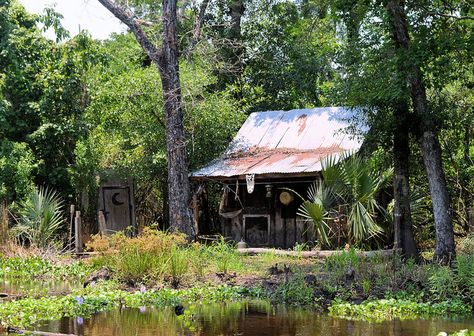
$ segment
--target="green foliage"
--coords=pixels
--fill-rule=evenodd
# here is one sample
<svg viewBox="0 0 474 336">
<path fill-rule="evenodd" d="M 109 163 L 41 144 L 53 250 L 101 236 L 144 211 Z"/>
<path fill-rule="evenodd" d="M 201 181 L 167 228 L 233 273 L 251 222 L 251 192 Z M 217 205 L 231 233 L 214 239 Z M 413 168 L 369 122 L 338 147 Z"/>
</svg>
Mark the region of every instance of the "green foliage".
<svg viewBox="0 0 474 336">
<path fill-rule="evenodd" d="M 167 281 L 174 287 L 181 285 L 186 278 L 188 282 L 196 277 L 200 280 L 210 273 L 215 272 L 226 274 L 233 271 L 239 271 L 243 269 L 243 265 L 234 245 L 226 243 L 223 238 L 208 246 L 197 243 L 187 246 L 184 237 L 180 234 L 167 233 L 147 228 L 142 234 L 134 238 L 129 238 L 120 233 L 107 237 L 96 236 L 87 246 L 101 255 L 92 259 L 95 267 L 107 267 L 112 270 L 116 279 L 129 283 L 146 283 L 160 281 Z"/>
<path fill-rule="evenodd" d="M 179 234 L 169 234 L 148 228 L 138 237 L 131 238 L 127 237 L 122 233 L 118 233 L 109 237 L 96 235 L 88 245 L 89 249 L 99 252 L 100 256 L 94 259 L 93 261 L 97 267 L 104 266 L 110 268 L 119 280 L 130 283 L 140 283 L 147 282 L 151 280 L 163 280 L 164 276 L 169 276 L 176 280 L 182 275 L 183 268 L 187 269 L 188 264 L 188 260 L 178 254 L 182 253 L 187 256 L 186 250 L 183 246 L 185 241 L 183 236 Z"/>
<path fill-rule="evenodd" d="M 68 264 L 57 264 L 40 257 L 6 257 L 0 256 L 0 278 L 15 278 L 30 279 L 38 277 L 61 279 L 78 277 L 76 278 L 82 278 L 88 274 L 91 270 L 91 268 L 82 262 L 76 262 Z"/>
<path fill-rule="evenodd" d="M 454 275 L 454 271 L 450 268 L 446 266 L 436 266 L 431 269 L 430 274 L 428 279 L 428 283 L 430 292 L 435 300 L 441 300 L 448 297 L 457 297 L 458 293 Z"/>
<path fill-rule="evenodd" d="M 323 180 L 315 183 L 308 189 L 308 199 L 304 200 L 298 211 L 298 214 L 312 221 L 321 241 L 326 244 L 330 244 L 328 231 L 332 230 L 328 224 L 328 220 L 335 218 L 346 221 L 349 240 L 361 245 L 369 239 L 380 235 L 384 230 L 376 223 L 377 215 L 386 211 L 379 206 L 376 197 L 377 193 L 385 186 L 393 171 L 391 168 L 378 175 L 367 162 L 357 155 L 345 155 L 339 160 L 335 157 L 329 157 L 324 163 L 322 174 Z"/>
<path fill-rule="evenodd" d="M 17 167 L 10 167 L 17 176 L 13 175 L 3 180 L 6 186 L 0 186 L 0 193 L 7 193 L 10 202 L 21 200 L 25 192 L 24 188 L 34 181 L 39 184 L 46 184 L 54 188 L 64 196 L 73 195 L 71 169 L 74 164 L 74 153 L 76 142 L 85 135 L 86 130 L 83 118 L 84 109 L 89 99 L 85 83 L 86 73 L 91 65 L 101 61 L 96 49 L 96 44 L 84 32 L 64 43 L 58 44 L 43 37 L 38 27 L 41 22 L 45 28 L 54 27 L 60 40 L 67 35 L 60 23 L 60 15 L 49 8 L 45 15 L 40 17 L 28 14 L 17 1 L 7 1 L 0 11 L 0 47 L 2 51 L 0 58 L 0 161 L 9 160 L 8 143 L 15 143 L 15 150 L 11 153 L 18 159 Z M 0 165 L 0 176 L 3 169 L 3 161 Z"/>
<path fill-rule="evenodd" d="M 347 224 L 349 228 L 349 237 L 359 244 L 364 240 L 371 238 L 380 234 L 383 230 L 376 223 L 377 211 L 384 211 L 377 202 L 376 195 L 386 184 L 393 173 L 393 169 L 389 169 L 380 173 L 373 170 L 367 162 L 357 155 L 344 155 L 338 163 L 335 157 L 328 158 L 323 167 L 323 179 L 335 192 L 337 196 L 341 198 L 347 207 Z"/>
<path fill-rule="evenodd" d="M 474 331 L 470 331 L 466 329 L 465 330 L 461 330 L 456 332 L 451 333 L 448 335 L 457 336 L 474 336 Z M 439 332 L 437 336 L 447 336 L 448 334 L 449 333 L 443 332 Z"/>
<path fill-rule="evenodd" d="M 306 284 L 303 273 L 297 273 L 291 277 L 287 281 L 280 283 L 274 291 L 271 296 L 272 300 L 289 304 L 302 305 L 316 305 L 317 303 L 314 296 L 312 288 Z"/>
<path fill-rule="evenodd" d="M 136 308 L 144 306 L 154 306 L 159 307 L 172 306 L 182 302 L 201 302 L 205 303 L 229 301 L 244 298 L 246 291 L 239 287 L 229 287 L 224 285 L 215 287 L 198 287 L 185 290 L 177 290 L 163 289 L 155 291 L 146 291 L 128 292 L 119 290 L 110 282 L 63 296 L 55 296 L 38 299 L 30 298 L 15 301 L 0 303 L 0 321 L 3 326 L 12 326 L 26 328 L 47 320 L 58 320 L 62 317 L 72 317 L 77 316 L 88 317 L 97 312 L 112 309 L 119 306 L 124 307 Z"/>
<path fill-rule="evenodd" d="M 64 223 L 62 209 L 63 211 L 63 202 L 59 196 L 58 193 L 46 187 L 39 187 L 38 189 L 30 193 L 26 199 L 19 206 L 19 212 L 20 216 L 18 225 L 13 229 L 16 234 L 30 243 L 30 245 L 42 248 L 52 247 L 56 243 L 55 239 L 59 231 Z"/>
<path fill-rule="evenodd" d="M 368 301 L 359 305 L 341 302 L 334 302 L 329 309 L 330 315 L 336 317 L 357 320 L 363 320 L 371 322 L 381 322 L 386 320 L 399 319 L 414 319 L 422 317 L 436 317 L 450 315 L 467 316 L 472 312 L 470 307 L 459 300 L 454 300 L 444 301 L 437 303 L 420 303 L 408 300 L 392 299 L 384 299 L 382 300 Z"/>
<path fill-rule="evenodd" d="M 182 252 L 184 251 L 175 245 L 173 245 L 169 252 L 169 258 L 168 262 L 169 266 L 169 273 L 172 279 L 172 283 L 174 287 L 178 286 L 182 278 L 188 271 L 189 263 L 189 258 L 188 260 L 189 254 Z"/>
<path fill-rule="evenodd" d="M 455 275 L 455 279 L 457 283 L 459 291 L 458 295 L 468 299 L 472 303 L 474 303 L 474 276 L 473 278 L 474 270 L 474 253 L 459 255 L 456 260 Z"/>
<path fill-rule="evenodd" d="M 220 237 L 220 239 L 212 244 L 209 248 L 209 250 L 216 264 L 217 271 L 226 274 L 232 269 L 240 268 L 243 266 L 239 260 L 240 257 L 235 247 L 229 243 L 225 242 L 224 237 Z"/>
<path fill-rule="evenodd" d="M 246 3 L 246 19 L 242 24 L 242 37 L 240 42 L 245 49 L 246 61 L 240 91 L 243 97 L 244 104 L 249 106 L 250 110 L 255 111 L 299 108 L 313 106 L 324 106 L 328 104 L 328 92 L 332 86 L 336 73 L 332 64 L 332 60 L 338 50 L 335 28 L 330 17 L 327 4 L 317 1 L 307 1 L 301 2 L 264 0 Z"/>
<path fill-rule="evenodd" d="M 18 143 L 9 141 L 4 139 L 5 140 L 0 140 L 0 199 L 6 199 L 10 201 L 15 200 L 21 200 L 33 190 L 32 176 L 35 166 L 33 154 L 25 143 Z"/>
<path fill-rule="evenodd" d="M 336 285 L 342 282 L 345 275 L 351 266 L 358 273 L 361 261 L 354 248 L 350 248 L 348 251 L 344 251 L 344 250 L 330 256 L 326 259 L 325 266 L 326 269 L 330 275 L 332 283 Z"/>
<path fill-rule="evenodd" d="M 334 200 L 334 194 L 332 189 L 328 187 L 321 181 L 316 181 L 308 190 L 308 199 L 303 199 L 303 202 L 298 210 L 298 215 L 312 221 L 315 229 L 321 242 L 325 244 L 330 244 L 328 237 L 329 226 L 326 221 L 330 219 L 329 214 L 329 210 Z"/>
</svg>

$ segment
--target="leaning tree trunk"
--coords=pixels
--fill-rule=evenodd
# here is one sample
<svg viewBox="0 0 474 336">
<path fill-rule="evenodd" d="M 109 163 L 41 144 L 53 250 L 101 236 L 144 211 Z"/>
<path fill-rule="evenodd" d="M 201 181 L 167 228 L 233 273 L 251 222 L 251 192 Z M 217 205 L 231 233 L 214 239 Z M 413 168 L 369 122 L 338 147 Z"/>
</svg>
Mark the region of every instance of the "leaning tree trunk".
<svg viewBox="0 0 474 336">
<path fill-rule="evenodd" d="M 158 68 L 161 77 L 164 105 L 168 167 L 168 193 L 170 229 L 174 231 L 180 231 L 186 233 L 190 238 L 194 238 L 195 232 L 191 217 L 189 206 L 189 186 L 185 144 L 185 134 L 183 122 L 183 111 L 181 103 L 181 95 L 179 73 L 177 26 L 177 0 L 162 0 L 162 17 L 163 27 L 161 48 L 157 48 L 150 40 L 132 11 L 118 4 L 112 0 L 99 0 L 99 2 L 115 16 L 128 26 L 143 49 Z"/>
<path fill-rule="evenodd" d="M 395 248 L 401 248 L 404 258 L 413 258 L 419 261 L 419 252 L 413 236 L 410 202 L 409 171 L 409 158 L 410 154 L 409 139 L 408 110 L 408 105 L 404 102 L 396 105 L 394 110 L 395 124 L 393 138 L 394 179 L 393 187 L 394 193 L 394 205 L 393 214 L 394 236 Z"/>
<path fill-rule="evenodd" d="M 410 88 L 414 109 L 421 121 L 421 130 L 420 145 L 423 159 L 429 183 L 430 192 L 432 199 L 435 224 L 436 237 L 435 258 L 439 261 L 445 263 L 451 262 L 455 256 L 454 236 L 450 211 L 450 204 L 446 181 L 442 165 L 441 150 L 438 137 L 438 133 L 434 123 L 433 118 L 429 110 L 426 94 L 426 89 L 423 80 L 423 75 L 419 66 L 413 61 L 410 62 L 411 58 L 406 57 L 406 69 L 405 67 L 406 78 Z M 392 35 L 395 43 L 399 50 L 407 56 L 410 48 L 410 41 L 408 31 L 408 26 L 404 6 L 404 0 L 390 0 L 387 5 L 388 12 L 392 21 Z"/>
</svg>

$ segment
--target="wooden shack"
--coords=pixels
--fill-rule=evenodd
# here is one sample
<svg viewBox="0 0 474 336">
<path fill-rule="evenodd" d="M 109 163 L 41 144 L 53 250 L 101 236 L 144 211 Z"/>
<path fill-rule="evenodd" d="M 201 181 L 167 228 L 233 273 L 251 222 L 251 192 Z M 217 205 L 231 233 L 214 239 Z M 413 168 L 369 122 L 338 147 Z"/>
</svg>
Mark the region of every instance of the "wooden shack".
<svg viewBox="0 0 474 336">
<path fill-rule="evenodd" d="M 237 242 L 243 240 L 251 247 L 268 247 L 291 248 L 297 243 L 313 242 L 315 238 L 311 223 L 296 214 L 301 202 L 294 191 L 306 197 L 308 186 L 320 177 L 322 161 L 329 156 L 339 155 L 347 151 L 354 152 L 360 148 L 361 142 L 347 133 L 348 121 L 354 114 L 353 110 L 341 107 L 318 108 L 283 111 L 272 111 L 252 113 L 245 122 L 225 152 L 211 163 L 191 174 L 191 178 L 197 185 L 210 181 L 222 183 L 222 195 L 219 206 L 221 222 L 220 233 Z M 205 230 L 206 223 L 196 223 L 200 232 Z M 200 210 L 195 208 L 195 213 Z"/>
</svg>

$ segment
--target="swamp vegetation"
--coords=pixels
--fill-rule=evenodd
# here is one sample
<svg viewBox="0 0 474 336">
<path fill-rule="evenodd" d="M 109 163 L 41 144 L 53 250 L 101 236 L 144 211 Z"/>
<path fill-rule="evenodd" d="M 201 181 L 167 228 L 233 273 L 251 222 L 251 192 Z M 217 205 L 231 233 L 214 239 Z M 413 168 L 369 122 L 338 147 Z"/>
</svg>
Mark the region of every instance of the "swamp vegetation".
<svg viewBox="0 0 474 336">
<path fill-rule="evenodd" d="M 466 321 L 473 318 L 474 283 L 472 277 L 474 270 L 473 238 L 466 238 L 461 244 L 454 268 L 430 263 L 417 264 L 413 261 L 403 261 L 398 255 L 363 257 L 354 249 L 342 250 L 324 260 L 277 255 L 273 253 L 251 256 L 241 255 L 235 247 L 221 240 L 210 245 L 187 243 L 182 234 L 172 234 L 147 228 L 140 236 L 130 238 L 121 233 L 107 237 L 96 236 L 88 247 L 96 253 L 82 260 L 53 256 L 46 258 L 25 254 L 21 257 L 4 254 L 0 259 L 0 278 L 6 283 L 41 283 L 45 287 L 54 279 L 68 280 L 75 285 L 58 292 L 56 287 L 45 291 L 28 291 L 26 287 L 18 297 L 14 290 L 11 298 L 0 301 L 0 321 L 4 327 L 37 328 L 47 321 L 74 318 L 89 319 L 96 313 L 126 309 L 167 309 L 182 305 L 187 315 L 195 309 L 201 310 L 213 304 L 232 304 L 256 299 L 271 303 L 304 308 L 322 316 L 328 312 L 330 317 L 378 323 L 393 320 L 442 319 L 448 317 Z M 180 328 L 188 323 L 185 316 Z M 5 286 L 0 291 L 6 291 L 9 287 Z"/>
<path fill-rule="evenodd" d="M 142 335 L 156 334 L 156 325 L 170 334 L 234 334 L 257 322 L 264 334 L 319 334 L 330 329 L 333 335 L 385 334 L 402 335 L 473 335 L 474 325 L 474 164 L 473 160 L 474 82 L 473 0 L 432 1 L 372 0 L 260 0 L 146 1 L 98 0 L 126 24 L 130 30 L 98 41 L 85 31 L 71 37 L 61 24 L 62 16 L 50 8 L 40 15 L 29 14 L 18 0 L 0 0 L 0 333 L 21 329 L 94 334 L 127 334 L 139 327 Z M 200 243 L 189 218 L 190 188 L 186 174 L 220 155 L 249 113 L 266 110 L 283 110 L 323 106 L 353 107 L 358 112 L 347 131 L 349 136 L 362 137 L 365 144 L 358 154 L 324 167 L 324 180 L 311 189 L 298 213 L 314 223 L 319 235 L 311 248 L 330 248 L 339 250 L 325 259 L 303 258 L 304 244 L 294 246 L 293 257 L 270 252 L 243 256 L 224 236 L 211 243 Z M 138 234 L 97 235 L 98 187 L 108 176 L 133 180 Z M 71 204 L 81 213 L 87 252 L 83 255 L 71 254 L 71 228 L 67 218 Z M 223 185 L 209 184 L 206 191 L 209 234 L 219 234 L 219 201 Z M 392 249 L 393 255 L 363 256 L 363 249 Z M 56 40 L 47 39 L 43 32 L 52 28 Z M 114 321 L 125 326 L 123 331 L 113 328 Z"/>
</svg>

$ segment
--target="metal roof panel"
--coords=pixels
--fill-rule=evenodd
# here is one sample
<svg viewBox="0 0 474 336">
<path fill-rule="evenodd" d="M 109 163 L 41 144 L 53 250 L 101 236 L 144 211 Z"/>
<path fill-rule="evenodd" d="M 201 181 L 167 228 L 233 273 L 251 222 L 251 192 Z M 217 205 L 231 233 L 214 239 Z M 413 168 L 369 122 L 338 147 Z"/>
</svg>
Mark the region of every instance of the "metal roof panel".
<svg viewBox="0 0 474 336">
<path fill-rule="evenodd" d="M 252 113 L 247 119 L 223 155 L 208 165 L 192 173 L 191 176 L 198 177 L 229 177 L 250 174 L 269 174 L 273 173 L 284 174 L 316 172 L 321 171 L 321 160 L 330 155 L 338 155 L 346 151 L 354 151 L 360 149 L 361 141 L 353 138 L 343 131 L 349 124 L 349 119 L 353 117 L 357 110 L 340 107 L 328 107 L 285 111 L 273 111 Z"/>
</svg>

